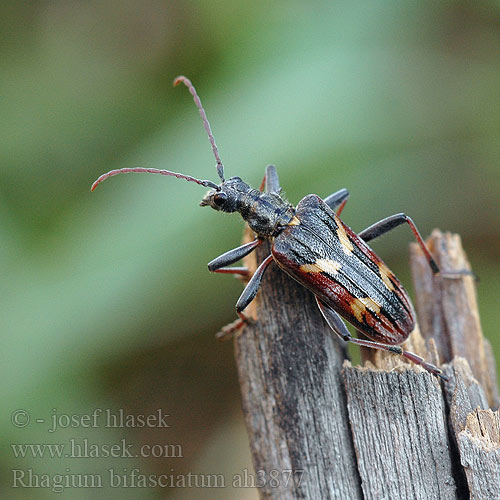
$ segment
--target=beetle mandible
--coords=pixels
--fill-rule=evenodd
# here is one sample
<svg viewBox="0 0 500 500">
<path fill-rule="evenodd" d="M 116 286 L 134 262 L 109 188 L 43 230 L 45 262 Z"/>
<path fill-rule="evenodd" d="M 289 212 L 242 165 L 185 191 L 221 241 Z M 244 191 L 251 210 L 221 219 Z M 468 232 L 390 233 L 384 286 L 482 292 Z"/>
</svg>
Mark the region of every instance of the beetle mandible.
<svg viewBox="0 0 500 500">
<path fill-rule="evenodd" d="M 236 310 L 240 318 L 225 334 L 231 333 L 248 321 L 243 312 L 256 295 L 266 268 L 273 263 L 313 293 L 320 311 L 329 326 L 341 339 L 363 346 L 387 351 L 401 355 L 436 375 L 443 377 L 441 370 L 414 353 L 403 350 L 400 346 L 414 330 L 416 322 L 414 309 L 407 293 L 397 278 L 366 243 L 404 223 L 409 225 L 434 274 L 440 273 L 437 266 L 412 219 L 403 213 L 396 214 L 375 223 L 357 234 L 342 222 L 339 218 L 349 196 L 347 189 L 342 189 L 322 199 L 314 194 L 307 195 L 294 207 L 282 197 L 278 176 L 274 165 L 268 165 L 260 190 L 253 189 L 239 177 L 225 179 L 223 166 L 211 128 L 196 90 L 188 78 L 179 75 L 174 81 L 174 86 L 183 83 L 189 90 L 198 109 L 216 160 L 216 169 L 221 182 L 217 184 L 209 180 L 201 180 L 187 175 L 166 170 L 139 167 L 116 169 L 102 175 L 93 183 L 91 190 L 107 178 L 128 172 L 155 173 L 179 178 L 211 188 L 199 204 L 224 212 L 238 212 L 257 236 L 254 240 L 229 251 L 211 261 L 207 266 L 212 272 L 248 275 L 248 269 L 240 267 L 227 267 L 242 259 L 267 239 L 272 243 L 271 254 L 260 263 L 236 303 Z M 360 339 L 351 336 L 342 319 L 346 320 L 371 340 Z"/>
</svg>

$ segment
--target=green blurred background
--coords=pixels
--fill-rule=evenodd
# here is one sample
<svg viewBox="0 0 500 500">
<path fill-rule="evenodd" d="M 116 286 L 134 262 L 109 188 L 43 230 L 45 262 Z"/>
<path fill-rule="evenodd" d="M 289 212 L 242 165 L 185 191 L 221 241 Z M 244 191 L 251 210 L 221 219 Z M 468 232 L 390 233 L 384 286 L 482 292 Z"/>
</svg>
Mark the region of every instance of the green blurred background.
<svg viewBox="0 0 500 500">
<path fill-rule="evenodd" d="M 192 100 L 185 88 L 172 89 L 171 82 L 178 73 L 191 77 L 203 100 L 229 176 L 238 175 L 258 187 L 266 164 L 275 163 L 291 203 L 312 192 L 325 196 L 344 186 L 352 193 L 342 219 L 357 231 L 385 216 L 403 211 L 412 216 L 425 236 L 435 227 L 460 233 L 476 273 L 481 277 L 478 292 L 484 330 L 500 360 L 500 343 L 494 322 L 500 290 L 499 248 L 500 128 L 500 4 L 496 2 L 351 2 L 133 1 L 81 2 L 62 0 L 47 2 L 6 2 L 0 6 L 0 151 L 1 373 L 2 499 L 82 498 L 202 499 L 256 498 L 253 489 L 145 488 L 68 489 L 58 494 L 48 488 L 12 489 L 13 469 L 32 470 L 37 474 L 101 474 L 106 487 L 109 468 L 152 474 L 224 474 L 227 484 L 250 465 L 231 344 L 217 344 L 213 337 L 218 328 L 234 319 L 234 304 L 242 287 L 236 279 L 208 274 L 206 262 L 241 242 L 242 220 L 197 207 L 205 191 L 197 185 L 158 176 L 122 176 L 107 182 L 91 195 L 89 185 L 100 174 L 110 169 L 138 165 L 169 169 L 216 181 L 213 155 Z M 183 458 L 15 458 L 11 443 L 68 443 L 70 439 L 83 442 L 180 445 Z M 49 434 L 51 415 L 88 415 L 96 408 L 148 415 L 162 408 L 169 415 L 169 429 L 66 428 Z M 407 258 L 410 230 L 401 228 L 372 245 L 411 289 Z M 16 408 L 28 411 L 32 421 L 24 428 L 15 428 L 10 417 Z"/>
</svg>

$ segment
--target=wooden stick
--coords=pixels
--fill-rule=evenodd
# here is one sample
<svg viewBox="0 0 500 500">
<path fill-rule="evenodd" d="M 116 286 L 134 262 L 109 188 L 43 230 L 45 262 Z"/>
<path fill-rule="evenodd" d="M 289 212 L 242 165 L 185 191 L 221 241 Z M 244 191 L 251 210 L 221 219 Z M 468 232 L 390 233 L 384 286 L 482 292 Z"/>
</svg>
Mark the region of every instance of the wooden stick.
<svg viewBox="0 0 500 500">
<path fill-rule="evenodd" d="M 496 414 L 475 414 L 485 425 L 473 427 L 470 420 L 477 401 L 484 410 L 497 401 L 495 370 L 491 354 L 480 330 L 473 279 L 469 277 L 452 280 L 427 275 L 427 262 L 422 263 L 418 250 L 412 248 L 412 269 L 415 276 L 418 315 L 422 317 L 423 335 L 416 331 L 405 347 L 439 364 L 439 357 L 453 362 L 446 371 L 451 381 L 444 385 L 434 376 L 394 355 L 375 352 L 365 367 L 342 366 L 345 358 L 344 344 L 333 336 L 321 317 L 311 294 L 271 264 L 250 312 L 255 321 L 234 340 L 245 417 L 260 496 L 264 499 L 370 499 L 393 498 L 441 499 L 489 498 L 485 492 L 496 492 L 493 479 L 485 483 L 489 473 L 497 472 Z M 437 262 L 446 270 L 468 267 L 458 238 L 434 232 L 429 245 Z M 266 244 L 245 264 L 251 269 L 264 259 L 270 251 Z M 476 444 L 477 428 L 494 429 L 487 432 L 486 444 Z M 474 342 L 465 339 L 474 325 Z M 467 330 L 460 333 L 458 326 L 466 324 Z M 468 361 L 474 368 L 468 375 Z M 465 355 L 465 359 L 455 358 L 456 354 Z"/>
<path fill-rule="evenodd" d="M 361 499 L 361 489 L 347 416 L 346 402 L 340 374 L 345 356 L 344 346 L 334 339 L 318 310 L 312 295 L 272 264 L 264 276 L 261 289 L 256 299 L 256 322 L 245 329 L 235 340 L 236 357 L 242 394 L 244 415 L 249 435 L 252 455 L 257 478 L 261 477 L 263 485 L 259 490 L 262 499 Z M 263 244 L 257 251 L 257 258 L 260 263 L 270 252 L 269 245 Z M 255 263 L 245 262 L 251 269 L 255 269 Z M 274 474 L 279 481 L 271 481 Z M 286 483 L 287 476 L 291 473 L 291 479 Z"/>
<path fill-rule="evenodd" d="M 473 374 L 485 391 L 491 407 L 497 407 L 500 402 L 496 372 L 490 344 L 483 336 L 479 317 L 474 278 L 469 276 L 458 279 L 450 279 L 433 276 L 419 247 L 413 243 L 411 247 L 411 266 L 416 292 L 415 304 L 423 338 L 433 338 L 441 361 L 446 363 L 458 356 L 467 359 Z M 444 271 L 470 269 L 470 265 L 461 244 L 460 236 L 434 230 L 427 243 L 440 268 Z"/>
</svg>

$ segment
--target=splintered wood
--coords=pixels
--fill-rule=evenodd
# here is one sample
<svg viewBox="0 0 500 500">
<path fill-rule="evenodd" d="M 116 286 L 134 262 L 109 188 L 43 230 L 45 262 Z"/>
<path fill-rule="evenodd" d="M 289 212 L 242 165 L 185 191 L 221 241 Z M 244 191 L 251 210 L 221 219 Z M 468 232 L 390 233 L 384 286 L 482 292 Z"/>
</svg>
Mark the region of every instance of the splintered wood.
<svg viewBox="0 0 500 500">
<path fill-rule="evenodd" d="M 500 499 L 500 417 L 497 409 L 499 400 L 495 367 L 489 343 L 482 334 L 477 307 L 474 277 L 462 275 L 455 279 L 432 275 L 427 262 L 417 245 L 411 245 L 411 264 L 415 285 L 415 304 L 420 325 L 403 347 L 443 367 L 449 381 L 445 382 L 398 356 L 378 351 L 364 349 L 365 366 L 353 367 L 346 359 L 344 344 L 332 334 L 318 311 L 312 295 L 275 266 L 270 266 L 264 277 L 261 291 L 252 305 L 252 322 L 234 339 L 244 413 L 256 475 L 261 478 L 259 494 L 262 499 L 446 499 Z M 458 236 L 435 231 L 427 243 L 443 272 L 470 268 Z M 259 263 L 269 254 L 269 246 L 265 244 L 258 248 L 256 258 Z M 255 268 L 255 255 L 246 259 L 251 270 Z"/>
</svg>

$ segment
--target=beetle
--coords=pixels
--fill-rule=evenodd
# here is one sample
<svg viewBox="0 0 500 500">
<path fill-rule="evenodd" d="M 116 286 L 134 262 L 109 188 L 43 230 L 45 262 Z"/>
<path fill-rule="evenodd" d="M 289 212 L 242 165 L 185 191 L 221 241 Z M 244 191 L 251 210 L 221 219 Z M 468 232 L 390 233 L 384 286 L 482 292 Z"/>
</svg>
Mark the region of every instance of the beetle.
<svg viewBox="0 0 500 500">
<path fill-rule="evenodd" d="M 223 335 L 232 334 L 248 320 L 243 311 L 256 296 L 265 270 L 271 263 L 275 263 L 286 273 L 313 293 L 320 311 L 330 328 L 343 340 L 363 346 L 387 351 L 401 355 L 432 373 L 446 379 L 439 368 L 413 353 L 403 350 L 400 346 L 416 327 L 416 315 L 408 294 L 394 274 L 369 246 L 368 242 L 404 223 L 409 225 L 434 274 L 439 273 L 439 269 L 412 219 L 403 213 L 396 214 L 377 222 L 357 234 L 341 221 L 340 216 L 349 196 L 347 189 L 341 189 L 323 199 L 313 194 L 305 196 L 295 207 L 283 198 L 276 169 L 272 164 L 268 166 L 260 189 L 253 189 L 239 177 L 224 178 L 224 169 L 210 125 L 199 97 L 190 80 L 183 75 L 174 79 L 174 86 L 182 83 L 188 88 L 198 109 L 215 157 L 219 184 L 172 171 L 140 167 L 116 169 L 102 175 L 92 184 L 91 191 L 107 178 L 128 172 L 151 173 L 172 176 L 210 188 L 199 204 L 224 212 L 239 212 L 256 236 L 254 240 L 225 253 L 210 262 L 208 267 L 211 272 L 248 276 L 248 269 L 240 267 L 229 267 L 247 255 L 266 240 L 271 240 L 271 254 L 262 261 L 249 280 L 236 304 L 236 309 L 239 319 L 223 331 Z M 367 336 L 370 340 L 351 337 L 343 319 Z"/>
</svg>

